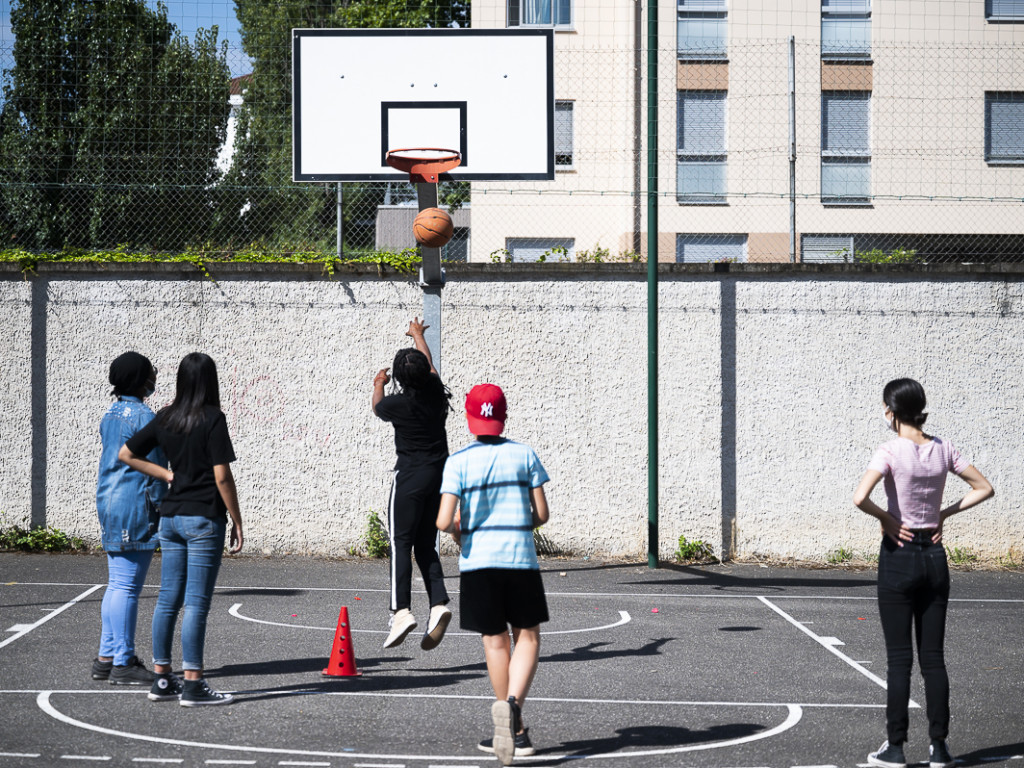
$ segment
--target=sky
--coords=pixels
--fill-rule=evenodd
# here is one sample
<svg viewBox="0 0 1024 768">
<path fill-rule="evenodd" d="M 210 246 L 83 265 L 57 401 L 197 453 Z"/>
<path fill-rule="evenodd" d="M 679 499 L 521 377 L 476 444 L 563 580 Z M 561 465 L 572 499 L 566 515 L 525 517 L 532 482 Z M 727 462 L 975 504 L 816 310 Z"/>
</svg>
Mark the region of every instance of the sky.
<svg viewBox="0 0 1024 768">
<path fill-rule="evenodd" d="M 218 41 L 226 40 L 228 44 L 227 63 L 233 77 L 252 72 L 251 63 L 242 50 L 233 0 L 164 0 L 169 20 L 187 37 L 192 38 L 197 28 L 207 28 L 218 25 Z M 0 0 L 0 68 L 7 69 L 12 65 L 11 57 L 13 38 L 10 22 L 11 7 L 18 0 Z M 152 8 L 157 6 L 156 0 L 146 0 L 146 4 Z"/>
</svg>

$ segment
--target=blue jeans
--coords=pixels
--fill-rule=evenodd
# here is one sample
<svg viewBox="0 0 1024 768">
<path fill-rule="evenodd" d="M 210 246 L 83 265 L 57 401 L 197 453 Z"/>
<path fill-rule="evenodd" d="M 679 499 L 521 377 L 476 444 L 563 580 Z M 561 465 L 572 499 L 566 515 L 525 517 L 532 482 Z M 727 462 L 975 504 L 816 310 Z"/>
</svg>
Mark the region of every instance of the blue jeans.
<svg viewBox="0 0 1024 768">
<path fill-rule="evenodd" d="M 107 552 L 108 572 L 108 585 L 101 603 L 101 615 L 102 629 L 98 657 L 113 657 L 113 664 L 124 667 L 135 654 L 135 637 L 138 609 L 138 601 L 153 555 L 153 550 Z"/>
<path fill-rule="evenodd" d="M 202 670 L 207 618 L 224 547 L 226 520 L 214 520 L 199 516 L 174 516 L 162 518 L 160 522 L 160 538 L 162 554 L 161 584 L 152 624 L 153 646 L 153 660 L 155 664 L 170 665 L 173 634 L 179 611 L 184 604 L 181 633 L 182 651 L 182 667 L 186 670 Z"/>
</svg>

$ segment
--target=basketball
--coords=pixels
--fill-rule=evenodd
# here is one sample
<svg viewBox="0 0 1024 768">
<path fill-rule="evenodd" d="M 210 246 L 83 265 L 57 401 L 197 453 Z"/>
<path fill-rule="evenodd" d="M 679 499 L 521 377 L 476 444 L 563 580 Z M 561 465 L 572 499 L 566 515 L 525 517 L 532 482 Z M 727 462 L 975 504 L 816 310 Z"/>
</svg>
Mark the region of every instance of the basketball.
<svg viewBox="0 0 1024 768">
<path fill-rule="evenodd" d="M 453 223 L 448 213 L 439 208 L 427 208 L 420 212 L 414 220 L 413 231 L 416 241 L 423 246 L 430 248 L 440 248 L 449 242 L 453 234 Z"/>
</svg>

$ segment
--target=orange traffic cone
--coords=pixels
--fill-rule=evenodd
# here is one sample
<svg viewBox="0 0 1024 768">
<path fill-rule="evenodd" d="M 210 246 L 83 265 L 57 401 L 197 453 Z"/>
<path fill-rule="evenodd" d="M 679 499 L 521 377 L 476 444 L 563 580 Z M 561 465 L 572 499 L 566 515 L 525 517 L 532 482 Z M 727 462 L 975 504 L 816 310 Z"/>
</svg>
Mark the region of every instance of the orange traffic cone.
<svg viewBox="0 0 1024 768">
<path fill-rule="evenodd" d="M 347 607 L 341 606 L 339 618 L 329 661 L 328 667 L 322 670 L 322 676 L 337 677 L 360 676 L 361 674 L 356 667 L 356 661 L 351 636 L 351 629 L 349 621 Z"/>
</svg>

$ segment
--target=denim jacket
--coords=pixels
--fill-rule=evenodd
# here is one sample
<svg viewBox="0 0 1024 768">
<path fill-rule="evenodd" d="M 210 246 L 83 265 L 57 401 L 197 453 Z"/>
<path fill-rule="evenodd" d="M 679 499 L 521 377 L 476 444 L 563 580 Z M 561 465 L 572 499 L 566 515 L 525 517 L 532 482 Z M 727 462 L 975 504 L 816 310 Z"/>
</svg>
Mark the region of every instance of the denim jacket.
<svg viewBox="0 0 1024 768">
<path fill-rule="evenodd" d="M 102 547 L 108 552 L 155 549 L 158 543 L 157 530 L 159 521 L 158 512 L 160 503 L 168 491 L 166 484 L 132 469 L 118 459 L 118 452 L 128 439 L 155 417 L 153 411 L 136 397 L 121 396 L 110 408 L 101 421 L 100 432 L 102 445 L 97 490 L 97 508 L 101 530 Z M 166 468 L 167 460 L 158 447 L 145 458 Z"/>
</svg>

